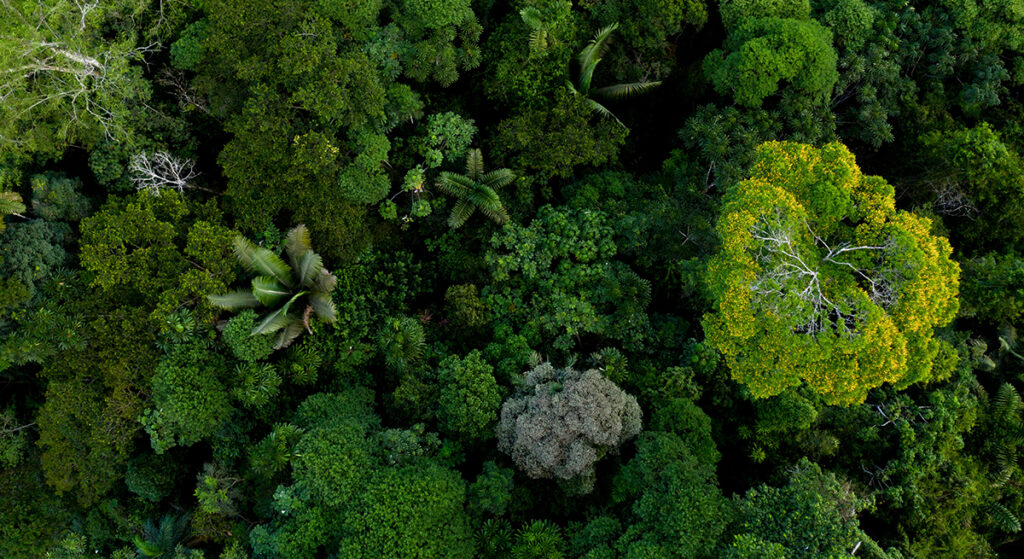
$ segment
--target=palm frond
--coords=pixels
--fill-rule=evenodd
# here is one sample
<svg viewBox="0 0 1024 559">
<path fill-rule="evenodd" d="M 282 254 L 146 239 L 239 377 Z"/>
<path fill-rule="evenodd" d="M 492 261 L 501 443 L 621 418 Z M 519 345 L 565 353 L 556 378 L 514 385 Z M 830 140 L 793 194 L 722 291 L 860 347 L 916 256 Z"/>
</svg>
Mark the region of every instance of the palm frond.
<svg viewBox="0 0 1024 559">
<path fill-rule="evenodd" d="M 494 191 L 486 187 L 482 186 L 465 199 L 496 223 L 503 224 L 508 220 L 507 214 L 501 203 L 500 199 Z"/>
<path fill-rule="evenodd" d="M 592 95 L 598 97 L 614 99 L 627 98 L 643 94 L 659 86 L 663 82 L 657 81 L 651 82 L 637 82 L 613 85 L 599 88 L 592 91 Z"/>
<path fill-rule="evenodd" d="M 252 295 L 263 305 L 268 307 L 273 306 L 283 299 L 290 295 L 290 291 L 279 283 L 275 278 L 268 276 L 258 276 L 252 280 Z"/>
<path fill-rule="evenodd" d="M 285 241 L 285 248 L 291 262 L 293 269 L 297 269 L 304 255 L 311 250 L 310 234 L 307 228 L 304 224 L 299 224 L 288 231 Z"/>
<path fill-rule="evenodd" d="M 275 350 L 289 347 L 294 341 L 304 330 L 304 325 L 301 319 L 295 319 L 294 321 L 290 322 L 280 329 L 275 339 L 274 348 Z"/>
<path fill-rule="evenodd" d="M 492 189 L 497 189 L 505 186 L 512 182 L 516 177 L 514 173 L 510 170 L 505 168 L 501 168 L 487 173 L 480 177 L 480 183 Z"/>
<path fill-rule="evenodd" d="M 497 207 L 479 207 L 480 211 L 490 219 L 501 226 L 509 220 L 508 215 L 504 207 L 499 204 Z"/>
<path fill-rule="evenodd" d="M 594 37 L 580 53 L 578 58 L 582 73 L 589 67 L 591 74 L 596 65 L 608 50 L 608 40 L 610 36 L 618 27 L 618 23 L 614 23 L 598 30 Z"/>
<path fill-rule="evenodd" d="M 468 177 L 454 173 L 445 171 L 440 173 L 436 182 L 437 187 L 444 193 L 460 198 L 464 196 L 466 192 L 474 186 L 475 182 Z"/>
<path fill-rule="evenodd" d="M 239 236 L 234 239 L 234 251 L 239 261 L 247 270 L 275 278 L 278 282 L 288 287 L 292 287 L 291 269 L 279 256 L 264 248 L 256 246 L 243 237 Z"/>
<path fill-rule="evenodd" d="M 328 293 L 332 292 L 337 287 L 337 278 L 325 269 L 323 269 L 315 281 L 317 291 Z"/>
<path fill-rule="evenodd" d="M 459 200 L 453 207 L 448 220 L 448 225 L 454 229 L 456 229 L 460 227 L 471 217 L 475 210 L 475 206 L 464 200 Z"/>
<path fill-rule="evenodd" d="M 322 258 L 315 252 L 308 250 L 301 258 L 294 270 L 297 276 L 298 281 L 301 286 L 309 288 L 314 287 L 315 282 L 324 270 Z"/>
<path fill-rule="evenodd" d="M 211 305 L 220 308 L 233 311 L 244 309 L 253 308 L 259 304 L 259 300 L 254 295 L 251 291 L 241 290 L 237 290 L 221 295 L 208 295 L 207 298 Z"/>
<path fill-rule="evenodd" d="M 319 318 L 325 322 L 331 323 L 335 322 L 337 318 L 335 306 L 329 294 L 324 292 L 315 292 L 310 295 L 309 302 L 317 316 Z"/>
<path fill-rule="evenodd" d="M 252 328 L 251 335 L 269 334 L 275 332 L 288 325 L 291 321 L 300 319 L 287 314 L 292 303 L 302 296 L 308 293 L 304 291 L 296 294 L 283 305 L 279 308 L 266 315 L 261 322 Z"/>
<path fill-rule="evenodd" d="M 579 91 L 584 95 L 589 96 L 590 92 L 590 87 L 594 70 L 596 69 L 596 65 L 601 59 L 599 58 L 595 60 L 593 65 L 581 67 L 581 72 L 579 80 Z"/>
<path fill-rule="evenodd" d="M 614 120 L 625 128 L 625 125 L 609 110 L 601 104 L 596 101 L 592 99 L 587 99 L 587 105 L 592 111 L 597 113 L 606 118 L 609 118 Z"/>
<path fill-rule="evenodd" d="M 466 176 L 471 179 L 475 180 L 483 173 L 484 165 L 481 150 L 479 149 L 472 149 L 467 153 L 466 164 Z"/>
</svg>

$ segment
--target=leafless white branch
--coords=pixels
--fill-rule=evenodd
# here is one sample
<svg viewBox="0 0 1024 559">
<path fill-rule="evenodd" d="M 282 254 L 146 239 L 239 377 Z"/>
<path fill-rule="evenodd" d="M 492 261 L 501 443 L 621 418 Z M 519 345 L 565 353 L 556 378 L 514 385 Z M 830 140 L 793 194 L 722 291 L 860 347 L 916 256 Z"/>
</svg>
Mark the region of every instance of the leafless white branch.
<svg viewBox="0 0 1024 559">
<path fill-rule="evenodd" d="M 194 169 L 194 162 L 190 159 L 179 159 L 162 150 L 151 154 L 141 152 L 132 157 L 129 168 L 132 175 L 132 179 L 138 190 L 147 190 L 155 195 L 159 195 L 162 189 L 171 188 L 181 192 L 190 187 L 189 182 L 200 174 Z"/>
</svg>

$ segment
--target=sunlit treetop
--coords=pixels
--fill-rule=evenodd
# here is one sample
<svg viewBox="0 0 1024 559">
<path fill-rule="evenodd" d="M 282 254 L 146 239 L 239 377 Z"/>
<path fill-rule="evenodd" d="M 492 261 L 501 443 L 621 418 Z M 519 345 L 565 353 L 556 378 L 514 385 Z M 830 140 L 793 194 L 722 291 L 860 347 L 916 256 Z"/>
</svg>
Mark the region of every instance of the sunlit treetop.
<svg viewBox="0 0 1024 559">
<path fill-rule="evenodd" d="M 760 145 L 749 179 L 739 182 L 726 193 L 717 230 L 723 244 L 707 266 L 707 282 L 716 308 L 703 318 L 706 339 L 724 354 L 734 379 L 746 385 L 755 397 L 768 397 L 805 382 L 832 403 L 862 402 L 868 390 L 887 382 L 900 387 L 942 376 L 947 372 L 932 366 L 951 349 L 933 337 L 935 327 L 949 323 L 958 311 L 959 266 L 950 259 L 951 247 L 946 239 L 931 234 L 931 220 L 895 208 L 894 188 L 879 177 L 863 176 L 847 148 L 836 142 L 819 149 L 799 143 L 771 142 Z"/>
</svg>

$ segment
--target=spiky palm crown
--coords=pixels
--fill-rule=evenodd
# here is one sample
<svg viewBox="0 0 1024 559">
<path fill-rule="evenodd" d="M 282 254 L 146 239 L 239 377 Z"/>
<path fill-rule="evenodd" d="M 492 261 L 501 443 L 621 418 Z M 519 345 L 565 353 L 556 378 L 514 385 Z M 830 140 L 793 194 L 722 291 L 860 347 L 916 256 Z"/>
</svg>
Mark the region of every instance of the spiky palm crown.
<svg viewBox="0 0 1024 559">
<path fill-rule="evenodd" d="M 256 246 L 241 235 L 234 240 L 234 253 L 244 268 L 259 275 L 252 280 L 251 289 L 238 290 L 222 295 L 210 296 L 209 300 L 215 306 L 232 311 L 249 308 L 266 307 L 271 309 L 253 328 L 251 335 L 277 334 L 274 349 L 286 348 L 305 330 L 310 330 L 309 320 L 313 314 L 327 323 L 336 322 L 336 311 L 330 295 L 337 285 L 337 280 L 324 266 L 321 256 L 312 251 L 308 229 L 301 224 L 289 230 L 285 242 L 285 250 L 289 263 L 269 250 Z"/>
<path fill-rule="evenodd" d="M 140 554 L 145 557 L 164 557 L 170 555 L 179 542 L 188 535 L 190 516 L 187 514 L 179 516 L 169 514 L 165 514 L 157 524 L 151 518 L 144 523 L 142 536 L 135 536 L 134 541 Z"/>
<path fill-rule="evenodd" d="M 466 171 L 465 175 L 449 172 L 440 173 L 437 185 L 440 190 L 458 199 L 451 212 L 448 222 L 452 228 L 460 227 L 478 210 L 496 223 L 502 224 L 508 221 L 508 215 L 501 202 L 496 190 L 512 182 L 516 176 L 508 169 L 500 169 L 485 173 L 482 155 L 480 149 L 472 149 L 467 153 Z"/>
<path fill-rule="evenodd" d="M 591 83 L 597 66 L 609 49 L 609 39 L 618 26 L 617 22 L 598 30 L 594 37 L 580 53 L 578 57 L 580 68 L 580 74 L 577 87 L 569 82 L 569 87 L 572 92 L 586 97 L 588 108 L 625 126 L 616 116 L 594 98 L 613 99 L 627 98 L 643 94 L 660 85 L 660 81 L 647 82 L 647 81 L 617 84 L 598 88 L 591 90 Z"/>
</svg>

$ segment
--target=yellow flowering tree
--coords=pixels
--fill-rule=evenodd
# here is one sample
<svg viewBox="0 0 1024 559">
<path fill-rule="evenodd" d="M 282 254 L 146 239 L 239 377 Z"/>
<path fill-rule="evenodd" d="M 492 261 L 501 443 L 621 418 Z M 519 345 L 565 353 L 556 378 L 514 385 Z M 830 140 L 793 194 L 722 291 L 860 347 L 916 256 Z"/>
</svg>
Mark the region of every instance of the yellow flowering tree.
<svg viewBox="0 0 1024 559">
<path fill-rule="evenodd" d="M 950 322 L 958 310 L 959 266 L 950 259 L 951 248 L 946 238 L 931 235 L 929 219 L 895 208 L 893 187 L 881 178 L 863 175 L 846 147 L 836 142 L 820 148 L 792 142 L 770 142 L 760 145 L 750 176 L 726 192 L 717 230 L 723 244 L 708 264 L 707 281 L 715 306 L 702 320 L 707 341 L 724 355 L 734 379 L 748 386 L 755 397 L 768 397 L 805 382 L 832 403 L 845 404 L 863 402 L 868 390 L 887 382 L 902 387 L 949 373 L 932 369 L 938 355 L 953 349 L 933 337 L 934 328 Z"/>
</svg>

